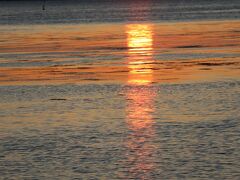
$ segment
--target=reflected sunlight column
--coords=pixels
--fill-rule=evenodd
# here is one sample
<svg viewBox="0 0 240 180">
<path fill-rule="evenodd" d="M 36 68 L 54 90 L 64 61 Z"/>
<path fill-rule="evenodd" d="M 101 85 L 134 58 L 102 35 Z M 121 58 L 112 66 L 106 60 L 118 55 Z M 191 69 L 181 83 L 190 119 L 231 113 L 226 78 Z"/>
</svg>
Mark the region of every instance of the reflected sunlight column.
<svg viewBox="0 0 240 180">
<path fill-rule="evenodd" d="M 152 36 L 152 27 L 151 25 L 141 24 L 130 24 L 126 26 L 127 32 L 128 54 L 128 66 L 129 70 L 128 83 L 131 84 L 140 84 L 138 85 L 148 84 L 152 82 L 153 81 L 152 68 L 152 62 L 153 64 L 152 56 L 152 52 L 153 48 L 152 47 L 153 43 Z"/>
<path fill-rule="evenodd" d="M 126 154 L 127 158 L 127 163 L 128 171 L 127 178 L 142 179 L 148 179 L 154 171 L 155 167 L 155 156 L 156 158 L 155 147 L 153 141 L 155 134 L 154 127 L 153 129 L 154 121 L 152 115 L 154 111 L 154 101 L 156 94 L 154 87 L 150 85 L 154 80 L 153 73 L 152 46 L 153 42 L 152 37 L 152 26 L 145 24 L 131 24 L 126 26 L 127 39 L 128 47 L 128 57 L 127 61 L 129 70 L 128 79 L 127 83 L 130 84 L 126 90 L 126 97 L 127 105 L 126 109 L 127 113 L 126 122 L 130 132 L 127 139 L 126 144 L 127 150 Z"/>
</svg>

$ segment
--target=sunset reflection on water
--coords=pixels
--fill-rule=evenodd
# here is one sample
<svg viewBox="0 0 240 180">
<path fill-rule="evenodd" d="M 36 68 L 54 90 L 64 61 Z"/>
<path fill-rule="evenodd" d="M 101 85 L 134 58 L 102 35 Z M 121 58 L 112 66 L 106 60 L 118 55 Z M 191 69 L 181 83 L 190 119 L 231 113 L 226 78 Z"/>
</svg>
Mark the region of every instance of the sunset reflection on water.
<svg viewBox="0 0 240 180">
<path fill-rule="evenodd" d="M 128 137 L 126 142 L 127 150 L 126 156 L 128 160 L 129 166 L 128 170 L 130 178 L 134 178 L 143 179 L 149 178 L 155 167 L 154 155 L 156 147 L 152 144 L 154 137 L 155 133 L 153 125 L 154 125 L 154 121 L 152 115 L 154 111 L 154 100 L 156 96 L 155 88 L 150 85 L 153 81 L 153 64 L 152 55 L 153 51 L 152 26 L 144 24 L 131 24 L 126 26 L 127 39 L 128 47 L 128 69 L 129 67 L 128 81 L 129 87 L 126 92 L 127 105 L 126 109 L 127 113 L 126 122 L 128 127 L 131 132 Z"/>
<path fill-rule="evenodd" d="M 131 24 L 126 26 L 127 32 L 128 54 L 128 66 L 129 70 L 128 81 L 129 84 L 140 84 L 138 85 L 148 84 L 152 82 L 153 81 L 153 77 L 152 62 L 153 64 L 152 55 L 153 47 L 152 31 L 152 27 L 151 25 L 143 24 Z"/>
</svg>

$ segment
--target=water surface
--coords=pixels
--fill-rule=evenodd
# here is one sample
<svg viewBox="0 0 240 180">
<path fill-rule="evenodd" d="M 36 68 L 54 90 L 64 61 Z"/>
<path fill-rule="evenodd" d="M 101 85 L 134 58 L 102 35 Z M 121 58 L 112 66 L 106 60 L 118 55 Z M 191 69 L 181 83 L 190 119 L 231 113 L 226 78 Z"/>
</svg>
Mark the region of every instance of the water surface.
<svg viewBox="0 0 240 180">
<path fill-rule="evenodd" d="M 240 117 L 239 113 L 240 95 L 240 78 L 239 74 L 240 62 L 240 40 L 239 1 L 225 1 L 215 0 L 210 2 L 182 1 L 134 1 L 128 2 L 104 1 L 100 3 L 95 1 L 48 1 L 43 12 L 41 1 L 1 1 L 0 25 L 0 174 L 3 179 L 207 179 L 239 179 L 240 155 Z"/>
</svg>

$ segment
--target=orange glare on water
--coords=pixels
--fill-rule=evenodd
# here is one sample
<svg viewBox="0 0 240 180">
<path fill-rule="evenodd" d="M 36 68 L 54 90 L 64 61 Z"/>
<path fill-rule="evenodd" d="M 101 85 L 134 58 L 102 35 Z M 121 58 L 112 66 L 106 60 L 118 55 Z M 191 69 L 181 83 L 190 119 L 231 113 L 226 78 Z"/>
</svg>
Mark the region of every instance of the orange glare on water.
<svg viewBox="0 0 240 180">
<path fill-rule="evenodd" d="M 152 82 L 152 53 L 153 47 L 152 49 L 153 44 L 152 33 L 152 26 L 147 24 L 130 24 L 126 26 L 127 39 L 128 51 L 128 66 L 129 70 L 128 83 L 131 84 L 136 84 L 140 85 L 140 84 L 144 85 L 148 84 Z"/>
<path fill-rule="evenodd" d="M 129 178 L 138 179 L 149 179 L 151 172 L 153 172 L 155 167 L 154 159 L 153 159 L 155 152 L 155 145 L 151 142 L 154 137 L 155 133 L 154 128 L 154 120 L 153 116 L 154 110 L 154 102 L 156 95 L 155 89 L 150 85 L 153 81 L 153 37 L 152 26 L 145 24 L 131 24 L 126 26 L 127 41 L 128 49 L 128 55 L 127 62 L 129 71 L 127 83 L 131 86 L 125 91 L 127 103 L 126 104 L 126 123 L 128 127 L 132 132 L 128 137 L 126 144 L 128 150 L 127 153 L 127 160 L 130 164 L 129 171 Z"/>
</svg>

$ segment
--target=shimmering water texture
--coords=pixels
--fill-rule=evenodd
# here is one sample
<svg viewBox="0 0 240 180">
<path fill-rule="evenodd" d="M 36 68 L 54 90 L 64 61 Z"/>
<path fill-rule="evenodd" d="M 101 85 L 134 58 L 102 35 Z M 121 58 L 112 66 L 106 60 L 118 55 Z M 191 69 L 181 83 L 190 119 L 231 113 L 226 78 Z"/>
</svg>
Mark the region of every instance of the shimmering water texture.
<svg viewBox="0 0 240 180">
<path fill-rule="evenodd" d="M 240 125 L 239 120 L 239 91 L 240 81 L 229 82 L 180 84 L 151 85 L 118 85 L 108 84 L 76 85 L 14 86 L 0 86 L 1 100 L 0 113 L 1 119 L 0 123 L 1 141 L 0 170 L 1 176 L 7 179 L 15 178 L 20 179 L 75 179 L 188 179 L 232 179 L 237 180 L 239 176 L 239 152 L 240 148 L 239 129 Z"/>
<path fill-rule="evenodd" d="M 46 11 L 39 13 L 35 8 L 39 6 L 18 3 L 2 2 L 4 11 L 0 11 L 0 90 L 0 179 L 150 179 L 239 180 L 240 174 L 240 108 L 240 40 L 239 1 L 231 0 L 216 6 L 216 0 L 205 3 L 192 1 L 176 4 L 151 0 L 153 1 L 134 1 L 110 6 L 111 2 L 105 3 L 97 3 L 93 1 L 74 6 L 73 2 L 65 6 L 57 5 L 55 1 L 50 1 Z M 70 11 L 67 7 L 74 7 Z M 172 22 L 163 22 L 164 19 Z M 182 21 L 188 19 L 192 22 Z"/>
<path fill-rule="evenodd" d="M 66 25 L 58 25 L 23 27 L 1 27 L 0 102 L 0 136 L 1 140 L 0 171 L 1 176 L 5 178 L 28 179 L 71 179 L 75 178 L 84 179 L 235 179 L 239 178 L 240 127 L 239 118 L 240 91 L 239 70 L 239 21 L 231 22 L 209 22 L 154 24 L 142 24 Z"/>
<path fill-rule="evenodd" d="M 235 79 L 239 77 L 240 50 L 240 44 L 239 29 L 240 25 L 239 21 L 217 21 L 213 22 L 199 22 L 159 24 L 111 24 L 89 25 L 72 25 L 20 26 L 4 26 L 0 28 L 1 34 L 0 55 L 0 83 L 8 85 L 13 84 L 34 84 L 57 83 L 79 83 L 92 81 L 119 82 L 140 83 L 185 82 L 185 81 L 194 82 L 200 80 L 206 81 Z"/>
<path fill-rule="evenodd" d="M 1 0 L 0 5 L 1 9 L 0 14 L 0 24 L 38 24 L 79 23 L 101 23 L 132 22 L 165 22 L 207 20 L 220 20 L 239 19 L 240 9 L 240 4 L 239 0 L 203 0 L 199 1 L 193 0 L 100 0 L 48 0 L 45 5 L 45 10 L 42 10 L 43 1 L 41 0 L 22 0 Z"/>
</svg>

